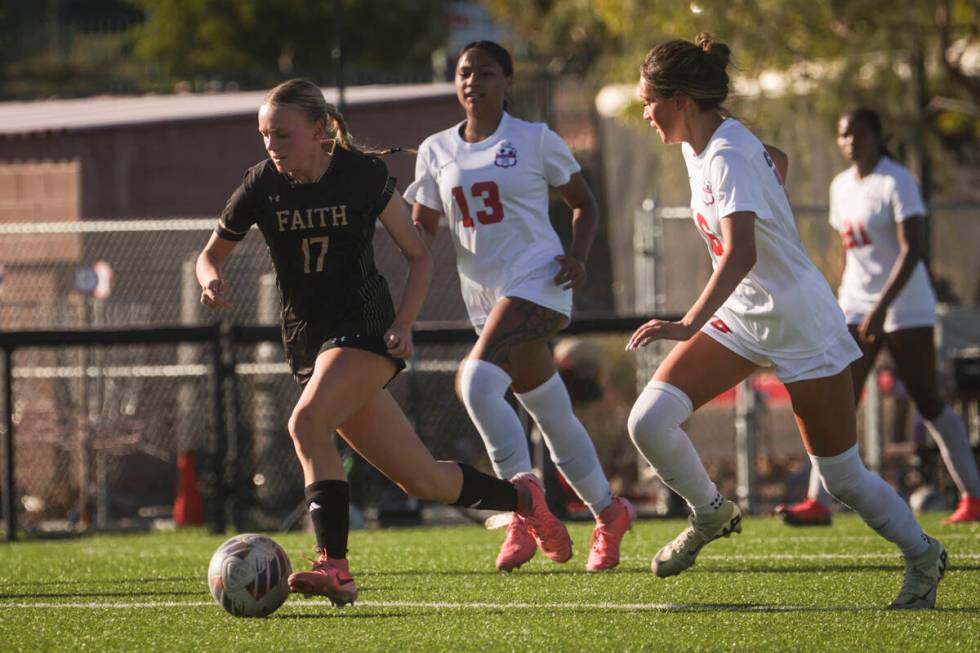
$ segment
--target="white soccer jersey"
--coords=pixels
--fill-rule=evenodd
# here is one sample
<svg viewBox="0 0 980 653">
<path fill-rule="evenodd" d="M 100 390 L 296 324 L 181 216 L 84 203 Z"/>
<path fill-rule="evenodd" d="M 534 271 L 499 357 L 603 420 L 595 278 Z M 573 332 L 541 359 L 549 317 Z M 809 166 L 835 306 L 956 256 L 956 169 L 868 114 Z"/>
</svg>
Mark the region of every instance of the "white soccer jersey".
<svg viewBox="0 0 980 653">
<path fill-rule="evenodd" d="M 800 240 L 788 199 L 777 171 L 763 144 L 737 120 L 728 118 L 716 130 L 703 152 L 698 156 L 686 142 L 682 147 L 692 191 L 692 216 L 707 245 L 714 267 L 725 250 L 720 227 L 721 219 L 739 211 L 755 213 L 756 263 L 718 312 L 727 327 L 740 336 L 747 348 L 766 357 L 798 358 L 811 357 L 821 352 L 846 332 L 843 316 L 825 279 L 808 258 Z"/>
<path fill-rule="evenodd" d="M 502 291 L 544 266 L 554 263 L 554 257 L 564 253 L 561 242 L 551 225 L 548 212 L 548 187 L 565 185 L 580 167 L 564 141 L 543 123 L 530 123 L 513 117 L 505 112 L 497 130 L 488 138 L 476 143 L 467 143 L 460 135 L 461 123 L 427 138 L 419 147 L 415 179 L 403 195 L 408 202 L 418 202 L 447 216 L 455 247 L 463 297 L 474 321 L 480 322 L 485 290 Z"/>
<path fill-rule="evenodd" d="M 925 216 L 926 210 L 914 178 L 908 170 L 887 156 L 882 156 L 872 172 L 862 179 L 853 166 L 837 175 L 832 181 L 830 189 L 830 224 L 840 233 L 846 252 L 846 261 L 838 298 L 849 319 L 857 319 L 874 309 L 900 253 L 897 230 L 899 223 L 913 216 Z M 889 307 L 887 322 L 897 322 L 899 327 L 914 315 L 919 317 L 917 321 L 932 325 L 935 314 L 935 299 L 924 264 L 920 261 L 907 282 Z"/>
</svg>

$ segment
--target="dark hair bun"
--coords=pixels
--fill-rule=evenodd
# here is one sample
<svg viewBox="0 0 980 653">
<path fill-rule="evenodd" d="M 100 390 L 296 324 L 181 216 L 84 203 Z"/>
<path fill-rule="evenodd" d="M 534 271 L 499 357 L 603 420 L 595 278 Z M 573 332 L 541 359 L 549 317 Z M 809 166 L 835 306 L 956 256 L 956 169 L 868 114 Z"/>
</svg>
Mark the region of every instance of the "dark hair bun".
<svg viewBox="0 0 980 653">
<path fill-rule="evenodd" d="M 707 56 L 713 60 L 723 69 L 727 68 L 731 53 L 729 47 L 724 43 L 714 41 L 712 35 L 707 32 L 700 32 L 696 38 L 696 44 Z"/>
</svg>

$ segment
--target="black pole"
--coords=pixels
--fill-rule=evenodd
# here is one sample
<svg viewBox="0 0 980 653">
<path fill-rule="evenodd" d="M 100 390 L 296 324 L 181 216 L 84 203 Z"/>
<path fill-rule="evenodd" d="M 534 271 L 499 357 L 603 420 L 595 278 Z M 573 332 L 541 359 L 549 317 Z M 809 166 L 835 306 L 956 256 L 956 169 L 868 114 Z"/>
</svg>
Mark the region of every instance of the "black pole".
<svg viewBox="0 0 980 653">
<path fill-rule="evenodd" d="M 226 381 L 226 422 L 227 434 L 225 487 L 229 489 L 228 496 L 233 527 L 240 532 L 244 529 L 244 515 L 242 514 L 245 504 L 242 497 L 245 480 L 242 476 L 243 467 L 241 461 L 245 457 L 246 444 L 243 440 L 240 419 L 241 414 L 238 377 L 236 369 L 237 363 L 235 343 L 233 339 L 234 332 L 228 327 L 222 330 L 225 357 L 224 368 L 227 372 Z"/>
<path fill-rule="evenodd" d="M 226 496 L 225 469 L 228 441 L 225 421 L 224 398 L 226 372 L 223 355 L 222 328 L 220 323 L 214 325 L 211 347 L 212 371 L 212 424 L 213 432 L 212 447 L 211 496 L 211 532 L 220 534 L 226 532 Z"/>
<path fill-rule="evenodd" d="M 13 360 L 13 348 L 3 348 L 3 370 L 4 381 L 3 385 L 4 405 L 4 435 L 3 439 L 4 453 L 4 476 L 3 503 L 7 541 L 15 541 L 17 537 L 16 503 L 15 498 L 16 486 L 14 474 L 14 432 L 13 413 L 14 409 L 13 398 L 13 376 L 12 372 Z"/>
</svg>

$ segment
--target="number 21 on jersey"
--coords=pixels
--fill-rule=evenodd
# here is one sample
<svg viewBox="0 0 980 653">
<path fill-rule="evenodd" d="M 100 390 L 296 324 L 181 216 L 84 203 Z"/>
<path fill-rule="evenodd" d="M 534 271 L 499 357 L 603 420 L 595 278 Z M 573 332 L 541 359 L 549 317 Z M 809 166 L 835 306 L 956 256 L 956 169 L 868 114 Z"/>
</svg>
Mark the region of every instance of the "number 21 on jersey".
<svg viewBox="0 0 980 653">
<path fill-rule="evenodd" d="M 475 182 L 469 189 L 471 198 L 482 201 L 483 208 L 476 212 L 475 217 L 482 224 L 492 224 L 500 222 L 504 219 L 504 211 L 497 184 L 492 181 Z M 474 228 L 474 223 L 465 191 L 462 186 L 456 186 L 451 191 L 454 199 L 459 207 L 462 217 L 463 227 Z"/>
<path fill-rule="evenodd" d="M 848 249 L 865 247 L 871 244 L 871 239 L 863 225 L 854 223 L 846 219 L 841 221 L 842 226 L 841 233 L 844 249 Z"/>
</svg>

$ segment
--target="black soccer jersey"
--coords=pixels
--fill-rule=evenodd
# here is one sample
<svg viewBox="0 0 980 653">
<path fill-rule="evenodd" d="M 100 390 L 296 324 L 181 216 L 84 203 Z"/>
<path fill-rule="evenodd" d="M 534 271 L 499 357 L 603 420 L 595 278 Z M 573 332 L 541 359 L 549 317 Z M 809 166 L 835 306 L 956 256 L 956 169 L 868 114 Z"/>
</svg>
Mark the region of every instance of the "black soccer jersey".
<svg viewBox="0 0 980 653">
<path fill-rule="evenodd" d="M 241 240 L 253 224 L 257 224 L 266 241 L 275 267 L 282 306 L 284 325 L 299 321 L 316 322 L 327 336 L 351 334 L 382 335 L 394 320 L 395 312 L 387 284 L 375 267 L 372 243 L 377 217 L 387 204 L 394 190 L 394 179 L 389 177 L 386 165 L 376 157 L 345 149 L 337 145 L 323 178 L 314 183 L 301 184 L 278 172 L 270 159 L 248 169 L 241 184 L 232 195 L 220 217 L 216 231 L 219 237 L 234 241 Z"/>
</svg>

